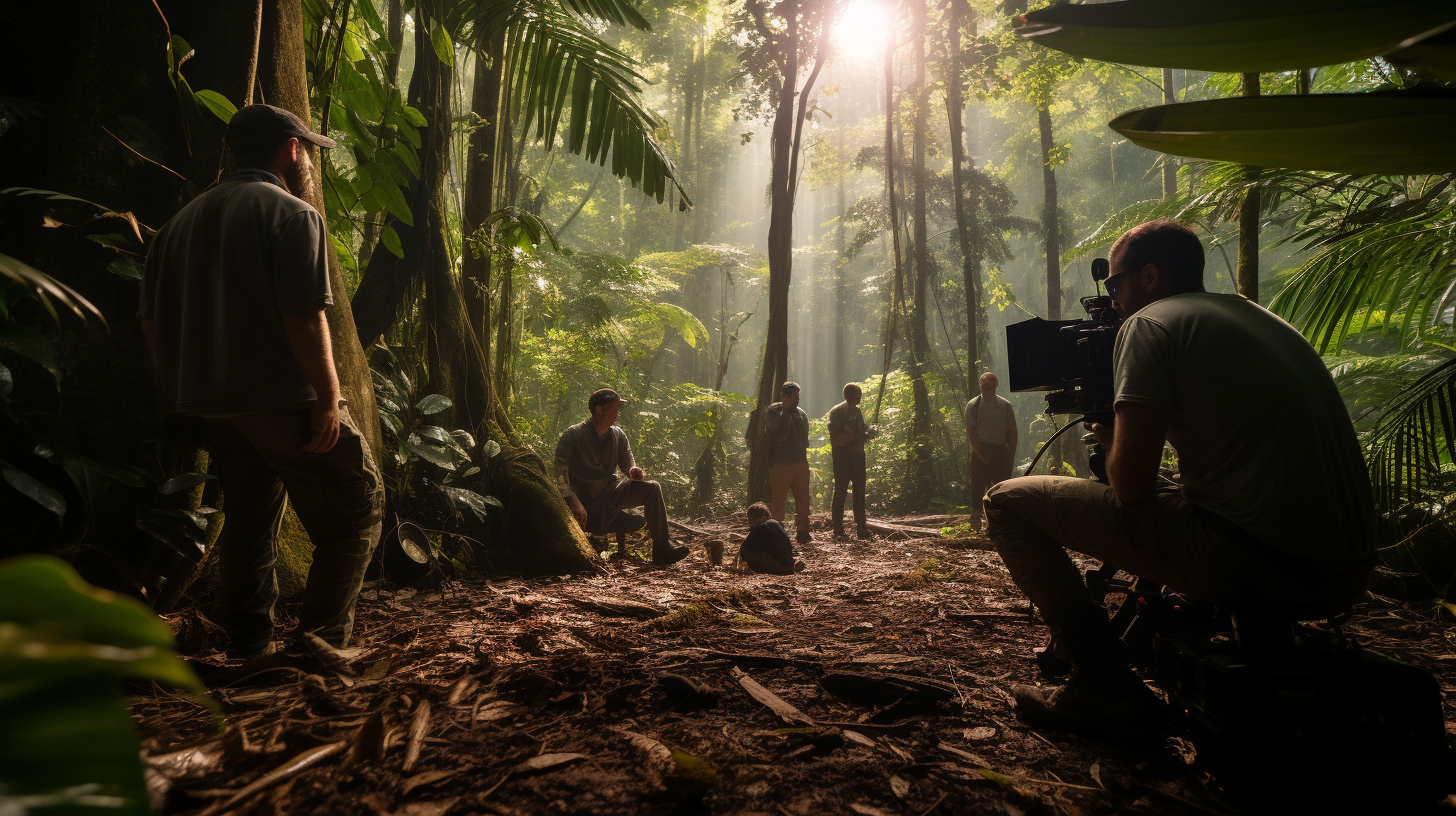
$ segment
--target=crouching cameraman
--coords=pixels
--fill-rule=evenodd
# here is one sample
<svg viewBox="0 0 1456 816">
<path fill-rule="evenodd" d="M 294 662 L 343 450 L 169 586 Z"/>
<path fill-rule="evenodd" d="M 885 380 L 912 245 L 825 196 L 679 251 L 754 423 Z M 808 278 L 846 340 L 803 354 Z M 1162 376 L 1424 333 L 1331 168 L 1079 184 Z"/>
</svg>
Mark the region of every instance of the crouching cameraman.
<svg viewBox="0 0 1456 816">
<path fill-rule="evenodd" d="M 1107 290 L 1124 321 L 1114 345 L 1114 427 L 1091 426 L 1108 452 L 1108 485 L 1086 479 L 1029 476 L 1001 482 L 983 501 L 991 538 L 1016 583 L 1037 607 L 1074 670 L 1063 688 L 1015 687 L 1018 714 L 1028 723 L 1104 736 L 1130 736 L 1155 730 L 1159 716 L 1156 698 L 1129 668 L 1122 643 L 1111 629 L 1100 598 L 1093 598 L 1066 550 L 1075 550 L 1207 602 L 1261 603 L 1336 611 L 1360 598 L 1373 567 L 1373 504 L 1368 476 L 1348 413 L 1319 355 L 1291 325 L 1241 296 L 1206 293 L 1203 285 L 1204 251 L 1194 231 L 1170 220 L 1140 224 L 1122 236 L 1112 249 Z M 1181 489 L 1154 490 L 1165 439 L 1179 455 Z"/>
</svg>

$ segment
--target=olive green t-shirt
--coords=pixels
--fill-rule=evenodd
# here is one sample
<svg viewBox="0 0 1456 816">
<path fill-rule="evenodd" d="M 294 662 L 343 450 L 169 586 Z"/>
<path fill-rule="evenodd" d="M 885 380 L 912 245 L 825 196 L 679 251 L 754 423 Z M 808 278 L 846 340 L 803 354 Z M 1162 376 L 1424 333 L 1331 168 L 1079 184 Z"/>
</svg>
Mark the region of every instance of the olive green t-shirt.
<svg viewBox="0 0 1456 816">
<path fill-rule="evenodd" d="M 1186 293 L 1155 301 L 1129 318 L 1118 332 L 1114 355 L 1115 401 L 1145 404 L 1168 412 L 1167 439 L 1178 454 L 1183 492 L 1189 502 L 1232 521 L 1265 544 L 1293 554 L 1336 559 L 1362 558 L 1373 554 L 1374 507 L 1368 474 L 1347 409 L 1319 356 L 1300 333 L 1276 315 L 1238 295 Z"/>
<path fill-rule="evenodd" d="M 967 430 L 975 432 L 979 441 L 988 445 L 999 446 L 1007 443 L 1007 428 L 1015 424 L 1014 410 L 1010 400 L 995 394 L 990 401 L 985 401 L 979 394 L 968 402 L 964 411 L 964 422 Z"/>
<path fill-rule="evenodd" d="M 154 322 L 160 409 L 163 414 L 283 413 L 308 407 L 317 397 L 290 350 L 282 315 L 313 313 L 332 303 L 327 268 L 328 239 L 321 216 L 314 208 L 271 181 L 274 177 L 261 171 L 242 170 L 194 198 L 159 230 L 149 248 L 137 317 Z"/>
</svg>

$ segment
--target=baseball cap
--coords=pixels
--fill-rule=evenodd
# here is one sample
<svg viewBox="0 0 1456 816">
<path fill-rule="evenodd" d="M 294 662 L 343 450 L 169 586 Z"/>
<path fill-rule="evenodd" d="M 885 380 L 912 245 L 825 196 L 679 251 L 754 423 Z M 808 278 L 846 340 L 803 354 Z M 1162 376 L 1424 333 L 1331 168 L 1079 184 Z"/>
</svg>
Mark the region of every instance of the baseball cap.
<svg viewBox="0 0 1456 816">
<path fill-rule="evenodd" d="M 789 382 L 785 382 L 781 387 L 781 393 L 786 395 L 800 392 L 800 386 L 796 383 L 791 381 Z"/>
<path fill-rule="evenodd" d="M 243 108 L 232 116 L 226 130 L 225 141 L 234 154 L 256 154 L 270 152 L 292 136 L 326 148 L 334 148 L 338 146 L 334 140 L 311 131 L 308 126 L 300 117 L 285 109 L 265 104 L 254 104 Z"/>
<path fill-rule="evenodd" d="M 593 411 L 597 406 L 608 405 L 618 401 L 627 402 L 615 390 L 608 388 L 603 388 L 592 393 L 589 400 L 589 411 Z"/>
</svg>

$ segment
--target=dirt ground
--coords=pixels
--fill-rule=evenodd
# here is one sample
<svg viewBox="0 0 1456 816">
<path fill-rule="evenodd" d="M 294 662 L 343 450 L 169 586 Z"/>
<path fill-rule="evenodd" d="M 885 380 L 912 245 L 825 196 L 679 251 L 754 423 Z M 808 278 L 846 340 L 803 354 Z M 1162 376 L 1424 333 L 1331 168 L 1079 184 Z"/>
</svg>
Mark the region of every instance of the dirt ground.
<svg viewBox="0 0 1456 816">
<path fill-rule="evenodd" d="M 421 590 L 371 582 L 361 596 L 354 648 L 341 652 L 318 649 L 269 657 L 244 672 L 212 650 L 218 632 L 193 611 L 170 616 L 180 642 L 210 683 L 219 714 L 160 689 L 133 697 L 155 797 L 166 813 L 457 814 L 907 814 L 1178 814 L 1239 812 L 1197 763 L 1192 743 L 1176 729 L 1158 745 L 1116 745 L 1026 728 L 1011 711 L 1009 686 L 1039 680 L 1030 652 L 1045 641 L 1045 629 L 1029 622 L 1024 599 L 984 540 L 891 536 L 864 542 L 832 540 L 820 516 L 812 544 L 800 548 L 809 569 L 790 578 L 739 574 L 731 569 L 742 521 L 698 526 L 705 536 L 726 540 L 726 567 L 712 569 L 702 546 L 675 568 L 612 560 L 603 575 L 492 581 L 450 581 Z M 1360 641 L 1433 672 L 1444 690 L 1448 736 L 1456 713 L 1456 630 L 1394 603 L 1375 600 L 1346 629 Z"/>
</svg>

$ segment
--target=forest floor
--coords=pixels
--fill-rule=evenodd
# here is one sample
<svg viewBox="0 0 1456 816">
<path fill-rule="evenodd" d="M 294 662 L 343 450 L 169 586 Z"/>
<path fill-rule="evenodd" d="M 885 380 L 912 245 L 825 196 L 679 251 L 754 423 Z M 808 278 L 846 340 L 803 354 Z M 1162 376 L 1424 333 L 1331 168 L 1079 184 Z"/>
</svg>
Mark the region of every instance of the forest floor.
<svg viewBox="0 0 1456 816">
<path fill-rule="evenodd" d="M 833 540 L 821 515 L 811 544 L 799 548 L 809 569 L 790 578 L 742 574 L 730 569 L 742 519 L 697 525 L 706 536 L 727 540 L 726 567 L 711 568 L 702 546 L 675 568 L 612 560 L 602 576 L 449 582 L 423 590 L 371 582 L 361 595 L 354 648 L 279 654 L 243 670 L 213 650 L 218 632 L 193 611 L 169 616 L 181 644 L 209 683 L 222 715 L 160 689 L 133 696 L 154 794 L 166 814 L 291 813 L 439 816 L 446 814 L 863 814 L 1237 813 L 1194 759 L 1193 745 L 1176 730 L 1154 745 L 1107 744 L 1023 726 L 1011 710 L 1010 685 L 1039 680 L 1030 652 L 1045 641 L 1045 628 L 1029 622 L 1024 599 L 985 540 L 895 535 L 862 542 Z M 1347 628 L 1358 640 L 1434 673 L 1445 692 L 1448 735 L 1456 723 L 1456 631 L 1397 604 L 1374 601 Z"/>
</svg>

